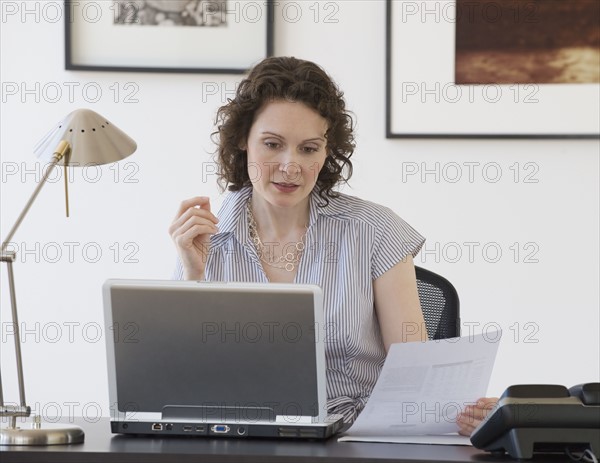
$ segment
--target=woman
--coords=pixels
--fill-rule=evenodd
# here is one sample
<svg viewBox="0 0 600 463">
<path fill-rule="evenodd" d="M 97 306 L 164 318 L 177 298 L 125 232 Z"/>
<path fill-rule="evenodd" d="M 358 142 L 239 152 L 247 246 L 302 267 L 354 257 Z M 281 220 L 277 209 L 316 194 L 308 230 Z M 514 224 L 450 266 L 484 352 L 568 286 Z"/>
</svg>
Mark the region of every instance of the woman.
<svg viewBox="0 0 600 463">
<path fill-rule="evenodd" d="M 260 62 L 241 83 L 234 99 L 217 111 L 219 182 L 230 191 L 217 217 L 212 213 L 208 197 L 196 197 L 183 202 L 169 230 L 181 260 L 176 276 L 187 279 L 228 281 L 289 282 L 317 284 L 323 289 L 326 323 L 329 328 L 326 346 L 328 412 L 343 414 L 345 421 L 353 421 L 364 406 L 377 379 L 391 343 L 427 340 L 427 333 L 418 297 L 413 259 L 425 241 L 419 234 L 388 208 L 333 191 L 333 187 L 348 180 L 352 172 L 351 156 L 354 150 L 353 121 L 346 109 L 342 92 L 321 68 L 309 61 L 277 57 Z M 461 432 L 468 434 L 483 416 L 483 407 L 475 407 L 464 424 L 459 423 Z"/>
</svg>

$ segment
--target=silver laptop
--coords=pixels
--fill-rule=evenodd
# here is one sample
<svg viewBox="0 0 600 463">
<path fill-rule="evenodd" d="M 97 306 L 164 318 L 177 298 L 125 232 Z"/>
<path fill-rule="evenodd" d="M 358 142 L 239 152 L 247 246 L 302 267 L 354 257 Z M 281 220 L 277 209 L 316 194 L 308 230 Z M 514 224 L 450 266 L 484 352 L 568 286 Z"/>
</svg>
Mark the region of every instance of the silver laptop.
<svg viewBox="0 0 600 463">
<path fill-rule="evenodd" d="M 339 431 L 343 424 L 340 416 L 327 416 L 322 291 L 317 286 L 290 284 L 214 283 L 188 281 L 108 280 L 103 287 L 110 402 L 112 411 L 111 426 L 113 433 L 241 437 L 327 438 Z"/>
</svg>

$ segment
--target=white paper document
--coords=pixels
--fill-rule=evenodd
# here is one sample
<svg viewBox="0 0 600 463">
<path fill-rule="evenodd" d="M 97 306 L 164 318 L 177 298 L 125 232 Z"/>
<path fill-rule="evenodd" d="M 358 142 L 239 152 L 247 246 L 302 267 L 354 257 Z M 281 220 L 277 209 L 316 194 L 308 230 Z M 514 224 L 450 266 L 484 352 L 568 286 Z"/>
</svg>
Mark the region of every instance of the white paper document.
<svg viewBox="0 0 600 463">
<path fill-rule="evenodd" d="M 365 407 L 349 430 L 339 440 L 358 440 L 388 442 L 421 442 L 422 438 L 404 440 L 408 436 L 430 436 L 431 443 L 449 443 L 469 445 L 468 439 L 455 434 L 458 430 L 456 418 L 466 405 L 474 404 L 477 399 L 485 396 L 501 336 L 499 331 L 442 340 L 392 344 L 378 380 Z"/>
</svg>

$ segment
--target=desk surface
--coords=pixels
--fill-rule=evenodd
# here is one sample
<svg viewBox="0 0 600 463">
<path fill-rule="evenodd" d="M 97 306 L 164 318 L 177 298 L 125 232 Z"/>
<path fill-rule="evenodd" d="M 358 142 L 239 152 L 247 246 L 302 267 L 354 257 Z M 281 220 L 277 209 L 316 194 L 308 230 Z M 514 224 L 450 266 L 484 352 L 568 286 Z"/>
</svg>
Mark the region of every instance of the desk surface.
<svg viewBox="0 0 600 463">
<path fill-rule="evenodd" d="M 23 462 L 34 462 L 39 463 L 52 462 L 71 463 L 76 462 L 97 463 L 175 463 L 205 462 L 210 463 L 243 463 L 302 462 L 319 463 L 346 462 L 350 463 L 383 462 L 387 463 L 430 462 L 503 462 L 516 461 L 506 457 L 495 457 L 471 447 L 463 446 L 338 442 L 336 437 L 323 441 L 311 441 L 177 437 L 129 436 L 115 435 L 110 432 L 109 420 L 104 418 L 94 423 L 78 420 L 74 422 L 83 428 L 86 434 L 84 444 L 65 446 L 29 447 L 0 447 L 2 463 Z M 544 456 L 540 459 L 536 458 L 532 461 L 557 462 L 566 460 L 565 456 Z"/>
</svg>

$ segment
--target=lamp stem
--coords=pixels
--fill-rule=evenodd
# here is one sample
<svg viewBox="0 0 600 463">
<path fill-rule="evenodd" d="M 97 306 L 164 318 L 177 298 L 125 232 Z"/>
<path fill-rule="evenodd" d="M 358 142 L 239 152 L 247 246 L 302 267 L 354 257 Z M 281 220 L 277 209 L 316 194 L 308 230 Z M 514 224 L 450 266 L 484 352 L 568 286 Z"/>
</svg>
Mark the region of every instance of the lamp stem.
<svg viewBox="0 0 600 463">
<path fill-rule="evenodd" d="M 68 169 L 69 155 L 67 155 L 67 159 L 65 160 L 64 167 L 64 176 L 65 198 L 66 216 L 68 219 L 69 215 L 69 208 L 68 187 Z"/>
<path fill-rule="evenodd" d="M 18 228 L 28 212 L 54 168 L 62 158 L 70 153 L 71 146 L 68 142 L 64 140 L 60 142 L 55 150 L 50 166 L 43 177 L 38 184 L 32 195 L 19 216 L 16 222 L 10 231 L 7 237 L 0 248 L 0 252 L 4 252 Z"/>
<path fill-rule="evenodd" d="M 12 319 L 14 327 L 14 339 L 17 368 L 20 403 L 22 407 L 26 406 L 24 383 L 22 360 L 21 350 L 20 345 L 21 343 L 16 301 L 16 294 L 14 282 L 14 275 L 11 261 L 7 261 L 9 288 L 12 312 Z"/>
<path fill-rule="evenodd" d="M 69 143 L 64 140 L 60 142 L 55 150 L 50 166 L 45 174 L 36 187 L 34 191 L 2 245 L 0 249 L 0 261 L 7 263 L 11 310 L 15 347 L 15 352 L 17 367 L 20 406 L 16 407 L 12 406 L 5 406 L 2 390 L 1 376 L 0 379 L 0 415 L 11 417 L 11 427 L 16 429 L 16 416 L 29 416 L 31 410 L 26 406 L 21 347 L 20 331 L 19 327 L 14 276 L 12 264 L 14 262 L 16 254 L 12 251 L 8 252 L 6 250 L 12 238 L 34 202 L 45 183 L 56 166 L 64 156 L 69 154 L 71 147 Z"/>
</svg>

